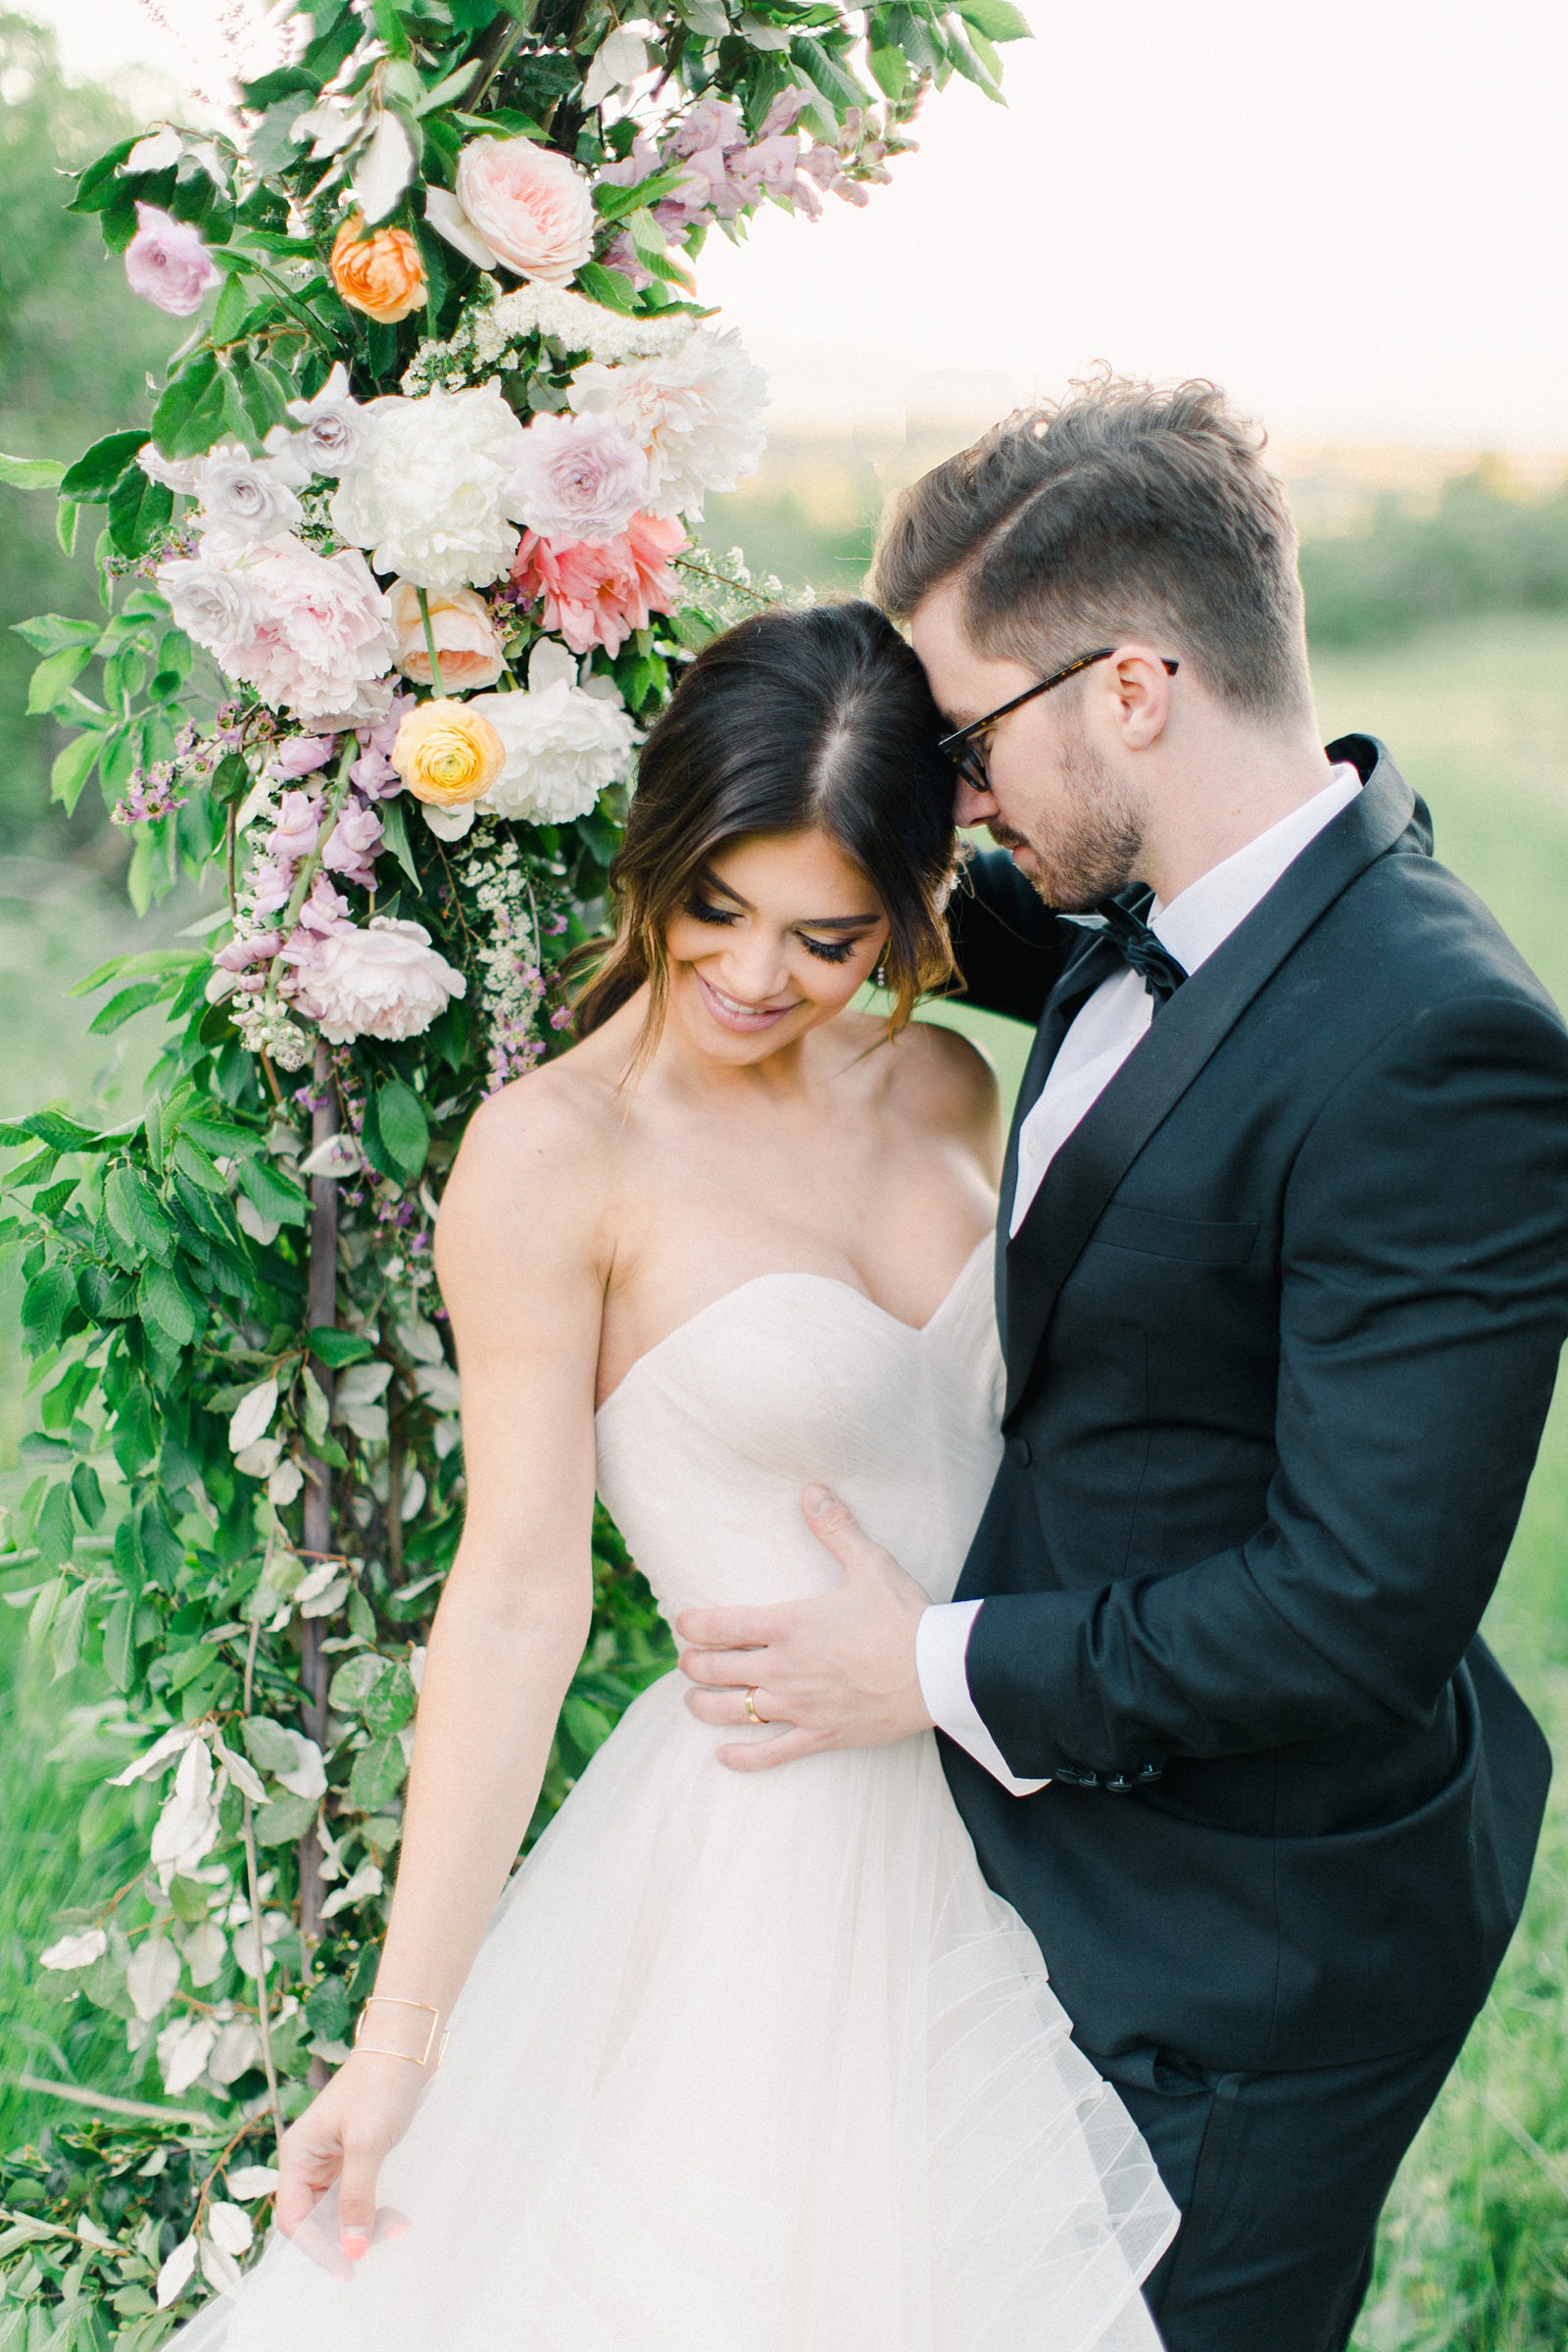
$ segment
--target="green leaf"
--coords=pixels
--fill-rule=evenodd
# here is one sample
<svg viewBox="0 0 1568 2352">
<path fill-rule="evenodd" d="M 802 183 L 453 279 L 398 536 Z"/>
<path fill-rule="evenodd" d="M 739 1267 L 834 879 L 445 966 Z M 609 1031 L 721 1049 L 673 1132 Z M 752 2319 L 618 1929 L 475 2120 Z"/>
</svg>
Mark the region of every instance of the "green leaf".
<svg viewBox="0 0 1568 2352">
<path fill-rule="evenodd" d="M 378 1088 L 374 1101 L 381 1143 L 405 1186 L 412 1186 L 423 1170 L 429 1147 L 429 1130 L 425 1111 L 417 1095 L 402 1081 L 393 1078 Z"/>
<path fill-rule="evenodd" d="M 352 2020 L 347 1984 L 341 1977 L 330 1976 L 318 1983 L 306 1999 L 305 2011 L 314 2034 L 320 2039 L 340 2042 L 346 2040 L 351 2030 Z"/>
<path fill-rule="evenodd" d="M 316 1800 L 291 1794 L 285 1794 L 270 1800 L 256 1809 L 253 1820 L 259 1844 L 270 1846 L 294 1842 L 311 1829 L 315 1821 L 318 1808 Z"/>
<path fill-rule="evenodd" d="M 23 1328 L 31 1353 L 40 1353 L 57 1344 L 67 1314 L 76 1301 L 74 1276 L 68 1265 L 58 1262 L 43 1268 L 26 1287 L 23 1302 Z"/>
<path fill-rule="evenodd" d="M 248 764 L 240 754 L 230 752 L 221 759 L 214 772 L 209 789 L 213 797 L 224 807 L 241 802 L 250 788 L 252 778 Z"/>
<path fill-rule="evenodd" d="M 175 1139 L 172 1153 L 173 1166 L 207 1193 L 225 1198 L 227 1189 L 225 1181 L 206 1152 L 193 1140 L 187 1126 Z"/>
<path fill-rule="evenodd" d="M 93 658 L 92 645 L 67 646 L 47 657 L 33 669 L 25 709 L 30 715 L 51 711 L 66 696 Z"/>
<path fill-rule="evenodd" d="M 154 981 L 138 981 L 121 991 L 99 1009 L 89 1026 L 89 1034 L 106 1034 L 112 1032 L 133 1016 L 161 1000 L 165 993 L 164 984 Z"/>
<path fill-rule="evenodd" d="M 876 82 L 886 96 L 895 101 L 902 98 L 909 78 L 908 63 L 901 50 L 892 46 L 873 47 L 868 54 L 869 68 Z"/>
<path fill-rule="evenodd" d="M 307 1350 L 331 1369 L 369 1359 L 374 1352 L 371 1343 L 362 1335 L 315 1325 L 307 1334 Z"/>
<path fill-rule="evenodd" d="M 44 1562 L 52 1568 L 61 1568 L 71 1559 L 74 1543 L 74 1526 L 69 1487 L 62 1482 L 48 1489 L 34 1525 L 34 1539 Z"/>
<path fill-rule="evenodd" d="M 373 1812 L 388 1802 L 402 1787 L 407 1768 L 400 1740 L 394 1735 L 386 1735 L 370 1740 L 356 1758 L 350 1781 L 350 1798 L 355 1807 L 362 1812 Z"/>
<path fill-rule="evenodd" d="M 135 1671 L 135 1647 L 134 1631 L 136 1603 L 132 1594 L 122 1593 L 115 1599 L 103 1624 L 102 1644 L 104 1668 L 113 1687 L 123 1693 L 129 1689 Z"/>
<path fill-rule="evenodd" d="M 416 1695 L 414 1685 L 406 1666 L 395 1662 L 386 1662 L 368 1695 L 363 1710 L 368 1727 L 374 1735 L 390 1735 L 402 1729 L 415 1713 Z"/>
<path fill-rule="evenodd" d="M 263 1217 L 277 1223 L 303 1225 L 308 1223 L 310 1210 L 308 1197 L 296 1181 L 285 1175 L 265 1159 L 248 1158 L 239 1165 L 238 1175 L 241 1186 Z"/>
<path fill-rule="evenodd" d="M 681 168 L 654 174 L 634 185 L 623 186 L 606 181 L 597 182 L 593 192 L 595 207 L 603 221 L 613 222 L 640 209 L 650 209 L 677 190 L 683 183 L 686 173 Z"/>
<path fill-rule="evenodd" d="M 419 872 L 414 857 L 409 834 L 405 800 L 406 796 L 398 795 L 380 804 L 377 810 L 382 822 L 383 841 L 416 892 L 422 888 Z"/>
<path fill-rule="evenodd" d="M 159 1263 L 167 1263 L 174 1252 L 174 1230 L 154 1190 L 138 1170 L 123 1161 L 110 1170 L 104 1185 L 105 1210 L 112 1228 L 130 1252 L 150 1254 Z"/>
<path fill-rule="evenodd" d="M 341 1714 L 357 1714 L 362 1710 L 383 1669 L 384 1661 L 372 1652 L 364 1652 L 349 1658 L 336 1670 L 329 1685 L 328 1699 L 330 1706 Z"/>
<path fill-rule="evenodd" d="M 0 482 L 23 489 L 58 488 L 66 469 L 64 463 L 46 459 L 24 459 L 0 453 Z"/>
<path fill-rule="evenodd" d="M 51 653 L 67 645 L 96 645 L 102 633 L 99 622 L 50 613 L 38 615 L 12 624 L 15 633 L 19 634 L 40 655 Z"/>
<path fill-rule="evenodd" d="M 592 1755 L 613 1728 L 605 1713 L 591 1701 L 581 1697 L 568 1695 L 564 1704 L 562 1712 L 563 1726 L 573 1742 L 586 1755 Z"/>
<path fill-rule="evenodd" d="M 69 815 L 73 811 L 97 759 L 102 739 L 97 733 L 86 733 L 70 742 L 56 757 L 51 766 L 50 789 L 51 800 L 62 804 Z"/>
<path fill-rule="evenodd" d="M 582 265 L 577 272 L 576 285 L 588 298 L 623 315 L 633 315 L 636 310 L 631 280 L 623 273 L 591 261 Z"/>
<path fill-rule="evenodd" d="M 68 558 L 74 555 L 81 508 L 77 503 L 62 499 L 57 503 L 56 531 L 57 543 Z"/>
<path fill-rule="evenodd" d="M 122 555 L 133 557 L 144 553 L 170 522 L 173 509 L 173 492 L 166 483 L 156 481 L 138 466 L 129 466 L 109 496 L 108 506 L 110 537 L 116 549 Z"/>
<path fill-rule="evenodd" d="M 1032 37 L 1032 29 L 1027 21 L 1010 0 L 957 0 L 957 14 L 991 42 L 1003 42 Z"/>
<path fill-rule="evenodd" d="M 88 1529 L 96 1529 L 102 1522 L 106 1508 L 101 1483 L 91 1465 L 85 1462 L 78 1462 L 72 1475 L 71 1490 L 74 1502 Z"/>
<path fill-rule="evenodd" d="M 62 495 L 82 503 L 103 503 L 150 437 L 145 427 L 113 432 L 97 440 L 64 474 L 59 485 Z"/>
<path fill-rule="evenodd" d="M 138 1287 L 138 1309 L 143 1321 L 161 1331 L 174 1348 L 186 1347 L 196 1337 L 199 1316 L 169 1265 L 154 1262 L 143 1271 Z"/>
</svg>

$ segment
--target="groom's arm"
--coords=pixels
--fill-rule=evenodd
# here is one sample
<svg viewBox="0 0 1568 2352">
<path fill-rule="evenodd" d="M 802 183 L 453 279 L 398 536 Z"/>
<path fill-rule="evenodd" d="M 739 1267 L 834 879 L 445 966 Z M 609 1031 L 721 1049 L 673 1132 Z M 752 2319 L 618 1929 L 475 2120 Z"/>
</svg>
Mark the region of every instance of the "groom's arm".
<svg viewBox="0 0 1568 2352">
<path fill-rule="evenodd" d="M 1036 1025 L 1067 956 L 1082 943 L 1082 932 L 1049 908 L 1004 851 L 972 856 L 963 868 L 946 911 L 963 997 L 976 1006 Z"/>
<path fill-rule="evenodd" d="M 1374 1725 L 1428 1721 L 1477 1629 L 1518 1519 L 1568 1323 L 1568 1038 L 1549 1013 L 1516 998 L 1494 998 L 1434 1007 L 1397 1032 L 1345 1081 L 1315 1123 L 1294 1169 L 1285 1209 L 1276 1471 L 1264 1522 L 1248 1542 L 1177 1572 L 1075 1592 L 993 1596 L 981 1605 L 967 1641 L 967 1690 L 1012 1775 L 1026 1778 L 1089 1768 L 1107 1779 L 1173 1759 L 1246 1752 Z"/>
</svg>

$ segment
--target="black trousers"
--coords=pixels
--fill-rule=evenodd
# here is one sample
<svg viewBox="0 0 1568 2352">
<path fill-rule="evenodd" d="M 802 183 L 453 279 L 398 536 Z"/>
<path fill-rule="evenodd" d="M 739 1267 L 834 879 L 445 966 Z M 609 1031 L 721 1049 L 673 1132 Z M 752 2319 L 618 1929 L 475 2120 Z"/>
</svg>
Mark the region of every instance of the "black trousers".
<svg viewBox="0 0 1568 2352">
<path fill-rule="evenodd" d="M 1145 2288 L 1168 2352 L 1345 2352 L 1370 2281 L 1377 2219 L 1401 2159 L 1463 2045 L 1462 2034 L 1436 2046 L 1355 2066 L 1268 2075 L 1228 2074 L 1200 2069 L 1169 2052 L 1144 2049 L 1111 2060 L 1086 2052 L 1116 2088 L 1142 2132 L 1184 2220 L 1177 2237 Z"/>
</svg>

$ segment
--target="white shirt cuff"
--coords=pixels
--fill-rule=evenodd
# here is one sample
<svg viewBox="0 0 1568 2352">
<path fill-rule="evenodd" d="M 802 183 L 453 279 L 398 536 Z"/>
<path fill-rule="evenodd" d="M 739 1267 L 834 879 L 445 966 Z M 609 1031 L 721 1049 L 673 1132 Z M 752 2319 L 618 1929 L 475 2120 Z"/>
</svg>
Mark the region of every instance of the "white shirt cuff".
<svg viewBox="0 0 1568 2352">
<path fill-rule="evenodd" d="M 1049 1785 L 1048 1779 L 1022 1779 L 1011 1773 L 997 1743 L 975 1708 L 966 1679 L 966 1650 L 973 1623 L 984 1602 L 973 1600 L 960 1603 L 932 1604 L 923 1611 L 916 1628 L 916 1669 L 924 1703 L 935 1724 L 1013 1795 L 1029 1795 Z"/>
</svg>

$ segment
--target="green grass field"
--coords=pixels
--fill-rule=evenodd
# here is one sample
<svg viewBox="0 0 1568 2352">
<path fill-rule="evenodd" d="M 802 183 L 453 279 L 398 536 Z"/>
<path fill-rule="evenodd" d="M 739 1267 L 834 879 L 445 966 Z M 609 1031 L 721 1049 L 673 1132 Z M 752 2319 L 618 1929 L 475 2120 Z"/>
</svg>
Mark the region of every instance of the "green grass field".
<svg viewBox="0 0 1568 2352">
<path fill-rule="evenodd" d="M 1558 2352 L 1568 2340 L 1568 1794 L 1554 1803 L 1525 1923 L 1461 2066 L 1408 2160 L 1389 2214 L 1376 2288 L 1356 2339 L 1356 2352 Z M 1565 1007 L 1568 992 L 1568 621 L 1516 617 L 1440 630 L 1376 653 L 1336 655 L 1315 665 L 1325 734 L 1357 727 L 1378 731 L 1434 810 L 1440 854 L 1482 893 Z M 19 1617 L 0 1610 L 0 1677 L 13 1687 L 0 1747 L 0 2002 L 8 2075 L 28 2071 L 146 2095 L 128 2077 L 118 2034 L 72 2025 L 34 1959 L 58 1906 L 114 1888 L 136 1862 L 123 1812 L 89 1795 L 110 1766 L 94 1723 L 67 1713 L 92 1695 L 79 1682 L 50 1684 L 47 1664 L 24 1663 Z M 9 1043 L 0 1111 L 88 1087 L 111 1056 L 85 1033 L 88 1007 L 60 1002 L 70 979 L 118 946 L 126 921 L 97 888 L 49 896 L 31 888 L 0 899 L 0 1014 Z M 1489 1633 L 1565 1757 L 1568 1753 L 1568 1394 L 1555 1411 Z M 15 1485 L 15 1442 L 25 1421 L 12 1355 L 0 1350 L 0 1487 Z M 35 2130 L 55 2107 L 0 2083 L 0 2145 Z M 984 1032 L 1006 1081 L 1016 1084 L 1023 1033 L 996 1023 Z M 135 1031 L 110 1085 L 133 1086 L 139 1047 Z M 0 1314 L 12 1314 L 14 1296 L 0 1292 Z"/>
</svg>

